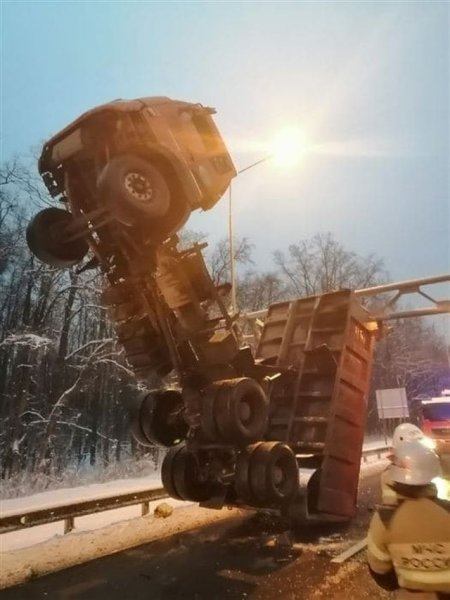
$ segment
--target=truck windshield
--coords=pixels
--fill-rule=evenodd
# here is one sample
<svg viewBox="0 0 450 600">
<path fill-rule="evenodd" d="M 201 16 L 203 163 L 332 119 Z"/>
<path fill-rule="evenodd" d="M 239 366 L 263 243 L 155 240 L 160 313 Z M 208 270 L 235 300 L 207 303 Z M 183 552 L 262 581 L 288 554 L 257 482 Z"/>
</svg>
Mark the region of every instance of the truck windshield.
<svg viewBox="0 0 450 600">
<path fill-rule="evenodd" d="M 440 403 L 437 403 L 422 405 L 424 419 L 431 421 L 443 421 L 450 420 L 450 402 L 444 402 Z"/>
</svg>

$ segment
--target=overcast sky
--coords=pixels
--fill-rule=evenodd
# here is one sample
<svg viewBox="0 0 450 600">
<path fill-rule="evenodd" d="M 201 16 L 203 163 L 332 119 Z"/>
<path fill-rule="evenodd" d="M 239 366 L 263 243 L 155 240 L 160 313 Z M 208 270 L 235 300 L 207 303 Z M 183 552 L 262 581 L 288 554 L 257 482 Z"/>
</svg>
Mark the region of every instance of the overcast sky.
<svg viewBox="0 0 450 600">
<path fill-rule="evenodd" d="M 298 167 L 283 168 L 267 162 L 238 177 L 233 186 L 236 235 L 249 237 L 255 246 L 254 256 L 261 268 L 270 268 L 272 252 L 320 231 L 330 231 L 348 248 L 362 254 L 375 253 L 382 257 L 394 280 L 450 272 L 449 143 L 449 4 L 445 2 L 196 2 L 9 2 L 2 0 L 2 153 L 4 159 L 40 143 L 90 107 L 113 99 L 160 95 L 216 106 L 217 121 L 239 169 L 265 155 L 267 142 L 281 128 L 294 125 L 303 131 L 308 150 Z M 191 227 L 208 232 L 212 241 L 226 235 L 226 200 L 211 212 L 194 216 Z"/>
</svg>

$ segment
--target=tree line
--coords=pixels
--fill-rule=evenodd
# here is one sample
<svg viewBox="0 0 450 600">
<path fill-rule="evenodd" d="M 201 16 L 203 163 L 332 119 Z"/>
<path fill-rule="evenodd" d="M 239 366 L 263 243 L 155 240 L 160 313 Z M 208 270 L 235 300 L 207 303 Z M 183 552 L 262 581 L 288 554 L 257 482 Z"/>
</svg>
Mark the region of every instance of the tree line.
<svg viewBox="0 0 450 600">
<path fill-rule="evenodd" d="M 156 461 L 157 453 L 150 453 L 135 443 L 129 432 L 127 401 L 137 390 L 137 384 L 116 341 L 104 308 L 100 305 L 101 275 L 93 271 L 59 270 L 50 268 L 33 257 L 26 246 L 25 229 L 30 216 L 50 202 L 38 175 L 18 159 L 2 165 L 0 171 L 0 475 L 3 481 L 27 480 L 36 487 L 53 484 L 62 479 L 68 470 L 76 471 L 86 465 L 104 468 L 147 453 Z M 340 243 L 330 233 L 319 233 L 311 239 L 303 240 L 275 253 L 272 269 L 263 270 L 254 262 L 252 245 L 248 239 L 236 240 L 235 259 L 239 265 L 237 295 L 240 311 L 258 310 L 278 301 L 349 287 L 354 289 L 372 286 L 388 279 L 381 259 L 376 256 L 361 257 Z M 405 386 L 410 398 L 429 393 L 438 393 L 443 379 L 448 376 L 447 350 L 441 337 L 421 320 L 397 322 L 392 332 L 377 345 L 369 415 L 369 427 L 377 426 L 373 399 L 376 388 Z M 225 238 L 207 250 L 207 263 L 215 283 L 222 283 L 229 278 L 228 242 Z M 204 234 L 187 230 L 180 236 L 184 245 L 207 238 Z"/>
</svg>

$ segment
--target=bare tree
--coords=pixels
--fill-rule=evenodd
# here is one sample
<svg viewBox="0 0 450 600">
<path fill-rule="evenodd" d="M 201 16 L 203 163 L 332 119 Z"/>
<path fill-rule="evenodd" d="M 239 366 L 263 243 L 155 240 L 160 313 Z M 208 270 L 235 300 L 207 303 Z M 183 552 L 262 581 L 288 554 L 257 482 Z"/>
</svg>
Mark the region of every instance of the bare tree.
<svg viewBox="0 0 450 600">
<path fill-rule="evenodd" d="M 244 277 L 238 279 L 237 286 L 237 293 L 238 305 L 241 311 L 261 310 L 266 308 L 271 304 L 287 299 L 289 295 L 288 287 L 280 275 L 280 274 L 274 271 L 270 272 L 266 272 L 248 271 Z"/>
<path fill-rule="evenodd" d="M 446 381 L 450 381 L 450 371 L 447 356 L 445 340 L 423 319 L 404 319 L 395 322 L 389 333 L 378 342 L 375 351 L 369 409 L 369 425 L 373 426 L 376 422 L 375 389 L 405 387 L 407 394 L 413 420 L 418 417 L 419 409 L 417 398 L 439 395 Z"/>
<path fill-rule="evenodd" d="M 228 237 L 218 241 L 207 255 L 207 261 L 211 276 L 215 284 L 220 284 L 230 280 L 230 247 Z M 251 256 L 253 246 L 246 237 L 234 241 L 234 258 L 235 262 L 241 265 L 254 264 Z"/>
<path fill-rule="evenodd" d="M 276 263 L 284 276 L 291 294 L 298 296 L 308 296 L 345 288 L 355 289 L 368 287 L 379 283 L 385 276 L 382 260 L 372 255 L 365 257 L 358 256 L 355 252 L 348 250 L 329 233 L 325 234 L 320 233 L 307 240 L 289 246 L 287 257 L 282 251 L 277 251 L 274 256 Z"/>
</svg>

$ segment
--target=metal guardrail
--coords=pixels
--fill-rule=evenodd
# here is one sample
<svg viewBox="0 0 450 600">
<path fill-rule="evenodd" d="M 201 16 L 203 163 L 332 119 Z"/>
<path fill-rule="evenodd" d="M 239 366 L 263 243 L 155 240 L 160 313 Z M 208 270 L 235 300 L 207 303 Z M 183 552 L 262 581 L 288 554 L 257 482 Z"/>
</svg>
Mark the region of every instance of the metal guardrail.
<svg viewBox="0 0 450 600">
<path fill-rule="evenodd" d="M 362 462 L 366 463 L 368 458 L 368 457 L 376 455 L 378 459 L 381 459 L 382 455 L 387 454 L 388 454 L 390 450 L 390 446 L 389 446 L 383 445 L 385 446 L 375 447 L 375 448 L 363 451 L 362 456 Z"/>
<path fill-rule="evenodd" d="M 5 516 L 0 516 L 0 534 L 21 530 L 28 528 L 60 521 L 64 521 L 64 534 L 69 533 L 74 529 L 74 518 L 115 509 L 141 504 L 141 515 L 144 516 L 149 513 L 149 502 L 169 497 L 164 488 L 159 488 L 151 490 L 119 494 L 107 497 L 58 505 L 42 509 L 28 510 Z M 380 446 L 363 452 L 362 461 L 367 463 L 367 457 L 375 455 L 379 458 L 388 451 L 388 447 Z"/>
<path fill-rule="evenodd" d="M 64 533 L 69 533 L 74 527 L 74 518 L 119 508 L 140 504 L 142 517 L 149 513 L 149 502 L 169 497 L 163 487 L 156 489 L 130 493 L 118 494 L 108 497 L 69 503 L 43 509 L 36 509 L 5 516 L 0 516 L 0 534 L 19 530 L 64 520 Z"/>
</svg>

